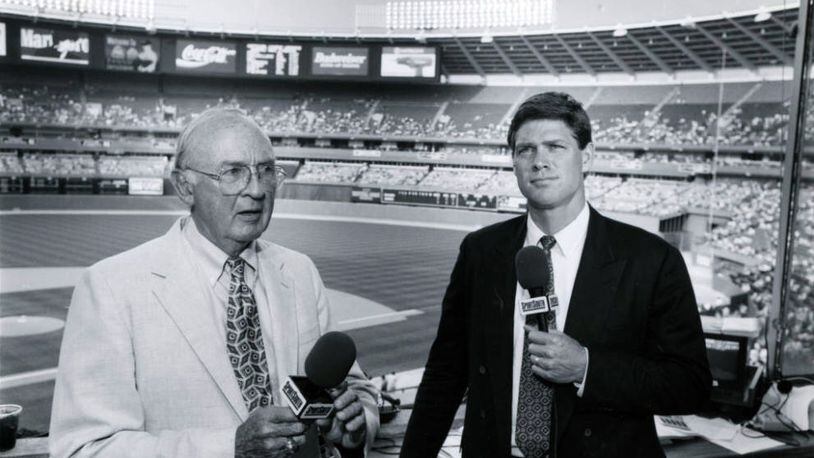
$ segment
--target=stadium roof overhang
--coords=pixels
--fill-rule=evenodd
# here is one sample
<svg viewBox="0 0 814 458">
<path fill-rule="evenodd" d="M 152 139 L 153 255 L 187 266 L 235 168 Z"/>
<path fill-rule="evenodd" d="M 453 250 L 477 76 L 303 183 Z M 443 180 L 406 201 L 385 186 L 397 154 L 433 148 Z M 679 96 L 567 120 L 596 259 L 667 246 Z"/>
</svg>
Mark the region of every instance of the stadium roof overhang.
<svg viewBox="0 0 814 458">
<path fill-rule="evenodd" d="M 447 81 L 460 82 L 521 84 L 536 81 L 601 82 L 608 83 L 621 76 L 620 84 L 638 80 L 643 76 L 655 76 L 675 82 L 685 80 L 675 75 L 694 75 L 699 79 L 724 79 L 721 74 L 738 75 L 731 80 L 790 78 L 797 25 L 798 6 L 761 9 L 760 14 L 769 13 L 765 20 L 757 21 L 756 11 L 699 18 L 579 30 L 530 30 L 475 32 L 416 31 L 411 33 L 384 33 L 333 35 L 236 30 L 158 30 L 162 32 L 237 38 L 279 39 L 331 43 L 389 43 L 397 45 L 429 45 L 441 48 L 441 70 Z M 75 19 L 71 23 L 92 23 L 102 27 L 146 29 L 119 21 L 107 23 L 103 20 Z M 30 19 L 69 19 L 56 16 L 41 15 Z M 0 12 L 22 14 L 0 6 Z"/>
<path fill-rule="evenodd" d="M 546 74 L 550 76 L 620 74 L 633 76 L 645 73 L 675 74 L 679 72 L 701 72 L 714 75 L 724 70 L 740 70 L 757 74 L 761 68 L 776 67 L 788 67 L 792 65 L 798 8 L 774 10 L 768 20 L 756 22 L 754 13 L 690 20 L 590 30 L 555 31 L 540 33 L 489 34 L 485 39 L 479 34 L 460 34 L 453 36 L 424 36 L 425 43 L 440 46 L 443 54 L 443 68 L 447 75 L 477 75 L 484 78 L 494 75 L 509 75 L 524 76 Z"/>
</svg>

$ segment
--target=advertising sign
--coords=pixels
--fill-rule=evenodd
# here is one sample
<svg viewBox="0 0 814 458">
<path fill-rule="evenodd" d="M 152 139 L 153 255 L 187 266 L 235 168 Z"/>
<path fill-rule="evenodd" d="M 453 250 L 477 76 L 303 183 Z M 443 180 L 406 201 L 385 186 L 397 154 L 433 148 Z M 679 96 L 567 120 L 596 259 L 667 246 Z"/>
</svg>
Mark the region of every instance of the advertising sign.
<svg viewBox="0 0 814 458">
<path fill-rule="evenodd" d="M 312 61 L 311 74 L 316 75 L 349 76 L 367 76 L 369 64 L 369 50 L 365 47 L 330 47 L 314 46 L 312 52 Z"/>
<path fill-rule="evenodd" d="M 4 22 L 0 22 L 0 57 L 5 57 L 7 54 L 6 26 Z"/>
<path fill-rule="evenodd" d="M 125 35 L 107 35 L 105 38 L 105 69 L 131 71 L 146 73 L 154 73 L 157 69 L 159 60 L 160 44 L 158 38 L 146 37 L 141 37 Z"/>
<path fill-rule="evenodd" d="M 513 212 L 518 213 L 522 213 L 526 211 L 527 205 L 527 201 L 525 197 L 513 196 L 498 196 L 496 204 L 499 210 Z"/>
<path fill-rule="evenodd" d="M 300 59 L 302 52 L 302 46 L 289 44 L 257 43 L 246 43 L 246 73 L 250 75 L 273 76 L 299 76 L 300 72 Z"/>
<path fill-rule="evenodd" d="M 128 178 L 128 193 L 131 195 L 163 195 L 163 180 L 160 178 L 134 177 Z"/>
<path fill-rule="evenodd" d="M 20 57 L 24 60 L 61 63 L 79 65 L 88 65 L 90 52 L 89 37 L 87 33 L 75 30 L 61 30 L 37 27 L 20 27 Z"/>
<path fill-rule="evenodd" d="M 437 49 L 432 47 L 382 47 L 380 76 L 385 77 L 414 78 L 435 78 L 437 75 L 436 69 L 437 57 Z"/>
<path fill-rule="evenodd" d="M 184 39 L 177 39 L 176 44 L 175 63 L 176 71 L 188 73 L 208 73 L 231 74 L 236 72 L 236 58 L 237 52 L 235 43 L 215 41 L 204 41 Z"/>
<path fill-rule="evenodd" d="M 380 203 L 381 203 L 381 188 L 373 187 L 352 187 L 351 198 L 352 202 Z"/>
</svg>

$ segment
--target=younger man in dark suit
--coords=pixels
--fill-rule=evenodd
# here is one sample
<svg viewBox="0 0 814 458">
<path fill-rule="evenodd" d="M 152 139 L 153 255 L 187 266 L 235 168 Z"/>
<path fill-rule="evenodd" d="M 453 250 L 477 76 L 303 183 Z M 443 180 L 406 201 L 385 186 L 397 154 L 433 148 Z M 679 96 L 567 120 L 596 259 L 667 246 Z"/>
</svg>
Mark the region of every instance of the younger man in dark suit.
<svg viewBox="0 0 814 458">
<path fill-rule="evenodd" d="M 594 152 L 589 118 L 579 102 L 566 94 L 550 92 L 529 97 L 518 109 L 510 126 L 508 138 L 519 188 L 528 201 L 528 214 L 472 232 L 464 240 L 445 295 L 437 337 L 432 347 L 402 449 L 402 457 L 436 457 L 464 393 L 468 399 L 462 445 L 464 456 L 493 457 L 642 457 L 663 456 L 652 419 L 653 414 L 686 414 L 697 410 L 708 398 L 711 382 L 701 326 L 691 282 L 680 252 L 656 235 L 602 216 L 586 203 L 583 176 Z M 558 296 L 558 312 L 547 317 L 548 333 L 528 324 L 516 305 L 529 294 L 518 284 L 513 260 L 521 247 L 537 244 L 544 250 L 546 262 L 538 268 L 551 272 L 547 294 Z"/>
</svg>

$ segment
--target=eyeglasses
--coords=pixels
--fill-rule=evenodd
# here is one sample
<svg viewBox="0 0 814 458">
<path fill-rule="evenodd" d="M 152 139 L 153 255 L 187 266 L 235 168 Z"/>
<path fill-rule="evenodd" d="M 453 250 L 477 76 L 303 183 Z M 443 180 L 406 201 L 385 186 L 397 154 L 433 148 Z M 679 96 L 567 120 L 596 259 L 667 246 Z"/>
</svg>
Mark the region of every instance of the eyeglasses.
<svg viewBox="0 0 814 458">
<path fill-rule="evenodd" d="M 251 179 L 252 174 L 256 174 L 259 184 L 268 190 L 276 188 L 283 182 L 287 175 L 284 169 L 280 166 L 268 163 L 253 166 L 245 165 L 232 166 L 222 169 L 218 174 L 187 167 L 178 170 L 190 170 L 204 175 L 214 180 L 218 181 L 219 188 L 222 194 L 227 195 L 236 195 L 245 189 L 248 185 Z"/>
</svg>

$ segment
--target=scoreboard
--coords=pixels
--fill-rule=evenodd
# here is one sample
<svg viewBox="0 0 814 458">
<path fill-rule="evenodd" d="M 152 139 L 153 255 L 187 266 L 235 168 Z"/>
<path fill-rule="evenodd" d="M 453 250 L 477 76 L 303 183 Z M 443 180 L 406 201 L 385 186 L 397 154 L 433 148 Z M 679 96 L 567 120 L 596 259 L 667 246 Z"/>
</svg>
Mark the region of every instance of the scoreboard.
<svg viewBox="0 0 814 458">
<path fill-rule="evenodd" d="M 125 72 L 281 79 L 422 82 L 431 83 L 440 81 L 440 47 L 434 46 L 342 39 L 323 40 L 287 37 L 258 37 L 248 38 L 187 34 L 150 34 L 133 30 L 111 30 L 87 26 L 73 26 L 40 20 L 36 22 L 0 16 L 0 62 L 6 62 L 121 71 Z"/>
</svg>

